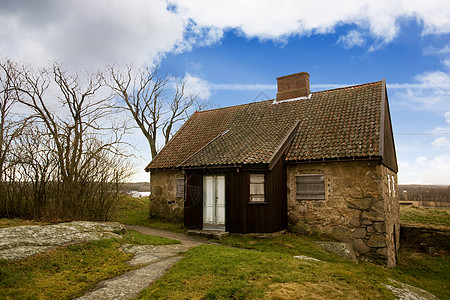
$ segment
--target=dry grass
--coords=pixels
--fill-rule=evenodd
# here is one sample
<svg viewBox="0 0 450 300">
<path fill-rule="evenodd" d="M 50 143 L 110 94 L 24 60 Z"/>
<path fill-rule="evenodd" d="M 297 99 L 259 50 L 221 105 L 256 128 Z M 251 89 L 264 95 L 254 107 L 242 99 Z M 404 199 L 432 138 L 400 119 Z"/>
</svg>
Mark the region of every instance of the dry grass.
<svg viewBox="0 0 450 300">
<path fill-rule="evenodd" d="M 17 218 L 11 219 L 5 218 L 1 218 L 0 221 L 0 228 L 13 227 L 17 226 L 36 225 L 46 225 L 50 223 L 31 220 L 26 220 Z"/>
<path fill-rule="evenodd" d="M 450 228 L 450 208 L 432 208 L 409 206 L 400 206 L 400 214 L 401 224 L 408 225 L 437 228 Z"/>
</svg>

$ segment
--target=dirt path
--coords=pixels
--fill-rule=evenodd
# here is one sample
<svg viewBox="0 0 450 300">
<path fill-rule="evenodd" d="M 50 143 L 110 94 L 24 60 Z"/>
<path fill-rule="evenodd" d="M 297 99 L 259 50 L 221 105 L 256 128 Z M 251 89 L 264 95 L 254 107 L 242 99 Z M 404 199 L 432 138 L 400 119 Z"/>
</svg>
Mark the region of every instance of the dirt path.
<svg viewBox="0 0 450 300">
<path fill-rule="evenodd" d="M 182 259 L 181 253 L 185 252 L 191 248 L 206 243 L 208 241 L 188 236 L 180 233 L 175 233 L 164 230 L 155 229 L 142 226 L 127 226 L 128 229 L 132 229 L 141 233 L 156 236 L 164 237 L 180 241 L 181 244 L 157 246 L 132 246 L 124 248 L 123 251 L 136 255 L 127 263 L 133 266 L 142 266 L 142 267 L 124 274 L 118 277 L 103 281 L 98 284 L 96 288 L 88 292 L 83 296 L 76 299 L 131 299 L 136 297 L 140 292 L 162 276 L 177 262 Z"/>
</svg>

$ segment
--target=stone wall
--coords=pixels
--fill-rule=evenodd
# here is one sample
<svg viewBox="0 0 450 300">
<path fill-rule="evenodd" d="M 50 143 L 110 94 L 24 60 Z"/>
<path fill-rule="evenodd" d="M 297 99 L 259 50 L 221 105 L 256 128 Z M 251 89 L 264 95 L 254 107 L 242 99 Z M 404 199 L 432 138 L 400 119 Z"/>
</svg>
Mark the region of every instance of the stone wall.
<svg viewBox="0 0 450 300">
<path fill-rule="evenodd" d="M 289 227 L 291 231 L 309 234 L 317 234 L 330 236 L 338 240 L 352 244 L 360 259 L 375 261 L 381 260 L 391 266 L 395 266 L 395 252 L 394 242 L 393 225 L 399 231 L 398 202 L 391 189 L 391 196 L 389 196 L 387 181 L 387 173 L 389 169 L 377 162 L 350 161 L 352 162 L 335 162 L 287 165 L 288 203 L 288 209 Z M 301 174 L 324 174 L 325 180 L 325 200 L 296 200 L 296 176 Z M 393 183 L 395 188 L 397 180 L 395 173 L 391 172 L 393 176 Z"/>
<path fill-rule="evenodd" d="M 176 221 L 183 222 L 184 217 L 183 213 L 184 205 L 184 198 L 177 197 L 177 178 L 184 178 L 184 174 L 180 171 L 176 170 L 163 170 L 161 171 L 152 171 L 150 181 L 151 192 L 150 196 L 149 213 L 149 217 L 159 217 L 171 221 Z"/>
<path fill-rule="evenodd" d="M 441 251 L 445 253 L 450 253 L 450 229 L 446 228 L 433 228 L 416 226 L 402 225 L 401 228 L 401 237 L 402 247 L 413 248 L 423 251 L 427 253 L 432 254 L 436 251 Z"/>
<path fill-rule="evenodd" d="M 397 174 L 383 165 L 380 165 L 383 178 L 381 187 L 382 191 L 382 196 L 385 200 L 385 206 L 386 220 L 385 224 L 386 230 L 386 239 L 387 247 L 378 251 L 387 251 L 386 255 L 388 259 L 388 266 L 395 266 L 397 258 L 397 251 L 400 246 L 400 223 L 399 210 L 400 210 L 398 198 Z M 390 183 L 391 187 L 388 187 Z"/>
</svg>

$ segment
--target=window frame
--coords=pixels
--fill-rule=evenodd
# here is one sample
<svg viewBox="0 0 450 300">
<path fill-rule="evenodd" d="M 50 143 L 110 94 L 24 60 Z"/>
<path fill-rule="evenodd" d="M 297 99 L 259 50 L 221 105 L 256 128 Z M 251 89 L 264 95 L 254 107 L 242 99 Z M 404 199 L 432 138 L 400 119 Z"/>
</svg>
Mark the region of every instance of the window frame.
<svg viewBox="0 0 450 300">
<path fill-rule="evenodd" d="M 265 199 L 266 194 L 265 187 L 266 178 L 264 173 L 250 173 L 249 176 L 249 202 L 253 204 L 256 203 L 266 203 L 266 197 Z M 252 193 L 252 185 L 257 185 L 261 186 L 262 184 L 262 193 Z M 255 178 L 262 178 L 262 182 L 252 182 L 252 176 L 255 180 Z M 259 188 L 259 192 L 261 192 L 261 188 Z M 260 200 L 255 200 L 255 199 L 259 199 Z"/>
<path fill-rule="evenodd" d="M 387 176 L 388 182 L 388 193 L 390 197 L 392 196 L 391 181 L 391 176 L 388 172 Z"/>
<path fill-rule="evenodd" d="M 185 197 L 185 177 L 177 177 L 176 182 L 176 198 L 180 198 L 184 199 Z M 181 188 L 180 181 L 182 181 L 182 190 Z"/>
<path fill-rule="evenodd" d="M 295 174 L 296 184 L 296 200 L 301 201 L 319 201 L 326 200 L 325 178 L 325 174 Z M 299 188 L 299 185 L 304 184 L 308 184 L 313 185 L 321 185 L 322 191 L 312 191 L 310 187 L 309 191 L 307 187 L 305 190 Z M 314 180 L 299 182 L 299 178 L 303 178 L 310 177 L 316 177 L 321 178 L 318 180 Z M 309 195 L 311 196 L 304 196 Z"/>
</svg>

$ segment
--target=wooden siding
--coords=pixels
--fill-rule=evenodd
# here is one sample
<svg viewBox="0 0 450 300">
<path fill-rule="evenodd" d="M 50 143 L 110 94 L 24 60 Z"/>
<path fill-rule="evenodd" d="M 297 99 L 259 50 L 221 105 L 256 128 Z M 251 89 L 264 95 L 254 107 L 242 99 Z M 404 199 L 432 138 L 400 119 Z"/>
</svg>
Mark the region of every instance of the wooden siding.
<svg viewBox="0 0 450 300">
<path fill-rule="evenodd" d="M 225 230 L 232 233 L 253 233 L 276 232 L 287 228 L 287 207 L 286 174 L 283 155 L 271 171 L 267 171 L 267 166 L 252 166 L 251 169 L 227 169 L 214 171 L 210 169 L 206 171 L 208 175 L 212 173 L 225 175 L 225 195 L 226 199 L 225 226 Z M 187 195 L 185 210 L 185 226 L 189 228 L 201 228 L 203 221 L 203 187 L 202 180 L 204 172 L 186 171 Z M 250 202 L 250 174 L 265 174 L 265 202 Z"/>
<path fill-rule="evenodd" d="M 184 208 L 184 223 L 185 227 L 192 229 L 197 229 L 202 228 L 203 222 L 203 173 L 191 173 L 186 175 L 186 196 Z"/>
</svg>

